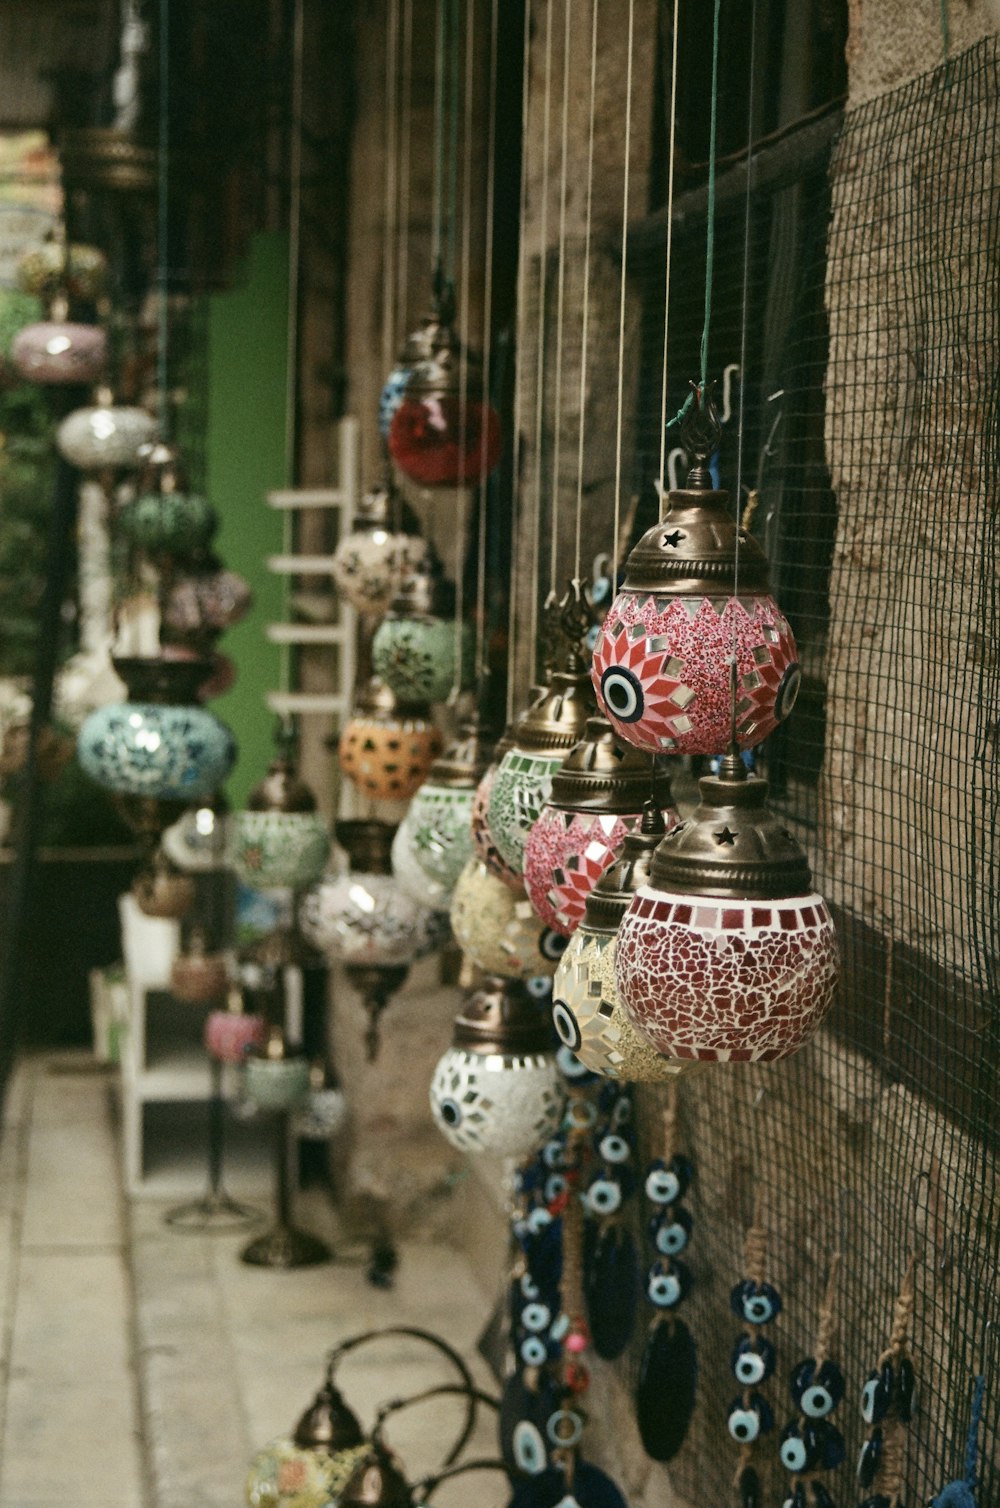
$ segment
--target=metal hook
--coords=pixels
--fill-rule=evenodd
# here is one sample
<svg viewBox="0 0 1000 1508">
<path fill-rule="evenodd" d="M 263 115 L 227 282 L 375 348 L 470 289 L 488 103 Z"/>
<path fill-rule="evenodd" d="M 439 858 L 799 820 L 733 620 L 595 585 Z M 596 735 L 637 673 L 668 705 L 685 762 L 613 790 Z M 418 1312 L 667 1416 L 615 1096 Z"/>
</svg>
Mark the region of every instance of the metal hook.
<svg viewBox="0 0 1000 1508">
<path fill-rule="evenodd" d="M 667 476 L 669 490 L 676 490 L 680 487 L 679 472 L 679 466 L 686 464 L 687 456 L 683 447 L 675 447 L 667 455 Z"/>
<path fill-rule="evenodd" d="M 936 1269 L 942 1276 L 948 1273 L 952 1267 L 951 1240 L 948 1236 L 942 1237 L 941 1224 L 940 1165 L 936 1158 L 931 1160 L 930 1168 L 918 1171 L 911 1180 L 910 1191 L 911 1202 L 918 1211 L 920 1207 L 918 1188 L 922 1182 L 926 1182 L 928 1195 L 925 1210 L 926 1227 L 919 1247 L 915 1246 L 915 1254 L 919 1261 L 927 1245 L 933 1249 L 936 1259 Z"/>
<path fill-rule="evenodd" d="M 723 377 L 723 398 L 721 420 L 723 425 L 729 421 L 732 413 L 731 396 L 732 379 L 735 375 L 740 373 L 740 367 L 738 363 L 730 363 L 724 368 Z"/>
</svg>

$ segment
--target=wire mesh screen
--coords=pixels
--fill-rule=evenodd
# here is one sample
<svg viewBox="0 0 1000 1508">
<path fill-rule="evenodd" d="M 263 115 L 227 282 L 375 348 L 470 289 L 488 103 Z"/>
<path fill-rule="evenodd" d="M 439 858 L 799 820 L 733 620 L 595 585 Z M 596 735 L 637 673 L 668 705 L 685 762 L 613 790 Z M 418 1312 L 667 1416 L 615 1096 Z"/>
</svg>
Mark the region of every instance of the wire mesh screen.
<svg viewBox="0 0 1000 1508">
<path fill-rule="evenodd" d="M 831 148 L 783 149 L 783 170 L 753 193 L 742 490 L 760 494 L 753 528 L 770 553 L 774 588 L 797 633 L 805 677 L 799 708 L 762 754 L 774 797 L 807 845 L 819 887 L 837 909 L 845 978 L 829 1029 L 793 1060 L 770 1067 L 715 1067 L 681 1086 L 685 1146 L 697 1165 L 690 1260 L 697 1284 L 684 1312 L 699 1347 L 699 1400 L 688 1442 L 671 1468 L 672 1483 L 691 1503 L 730 1502 L 737 1454 L 725 1421 L 737 1392 L 729 1360 L 740 1327 L 728 1304 L 758 1194 L 769 1236 L 767 1268 L 785 1303 L 773 1330 L 779 1366 L 765 1388 L 778 1425 L 755 1455 L 769 1479 L 764 1502 L 783 1502 L 789 1482 L 776 1457 L 781 1426 L 793 1416 L 787 1373 L 812 1350 L 831 1257 L 840 1251 L 837 1354 L 848 1386 L 835 1420 L 847 1437 L 847 1463 L 826 1481 L 838 1505 L 861 1500 L 852 1469 L 864 1434 L 859 1389 L 888 1342 L 895 1298 L 911 1255 L 916 1257 L 912 1336 L 921 1397 L 906 1449 L 902 1502 L 920 1504 L 961 1471 L 974 1376 L 987 1374 L 979 1501 L 999 1502 L 1000 1208 L 996 1183 L 998 1050 L 995 767 L 1000 691 L 996 565 L 997 279 L 998 48 L 993 39 L 901 90 L 847 114 Z M 653 522 L 659 449 L 663 226 L 649 221 L 631 237 L 629 267 L 633 297 L 642 301 L 643 349 L 634 479 L 639 528 Z M 675 221 L 669 408 L 675 412 L 698 365 L 705 220 L 694 211 Z M 740 362 L 743 203 L 736 195 L 720 202 L 711 372 Z M 720 462 L 722 486 L 737 487 L 735 373 Z M 656 1143 L 656 1093 L 645 1091 L 644 1135 Z M 637 1354 L 620 1378 L 634 1384 Z"/>
</svg>

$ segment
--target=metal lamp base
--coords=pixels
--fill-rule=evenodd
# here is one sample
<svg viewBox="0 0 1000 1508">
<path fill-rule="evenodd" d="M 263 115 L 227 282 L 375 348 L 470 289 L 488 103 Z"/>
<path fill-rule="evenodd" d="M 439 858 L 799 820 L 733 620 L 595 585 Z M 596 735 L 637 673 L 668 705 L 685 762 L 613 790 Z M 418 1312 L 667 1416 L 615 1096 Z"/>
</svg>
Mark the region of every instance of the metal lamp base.
<svg viewBox="0 0 1000 1508">
<path fill-rule="evenodd" d="M 170 1210 L 164 1217 L 165 1223 L 173 1228 L 194 1233 L 231 1233 L 259 1223 L 264 1217 L 261 1211 L 233 1200 L 225 1192 L 208 1193 L 200 1199 Z"/>
<path fill-rule="evenodd" d="M 288 1225 L 279 1224 L 253 1241 L 241 1252 L 241 1260 L 249 1265 L 287 1270 L 324 1263 L 332 1259 L 332 1252 L 325 1243 L 315 1237 Z"/>
</svg>

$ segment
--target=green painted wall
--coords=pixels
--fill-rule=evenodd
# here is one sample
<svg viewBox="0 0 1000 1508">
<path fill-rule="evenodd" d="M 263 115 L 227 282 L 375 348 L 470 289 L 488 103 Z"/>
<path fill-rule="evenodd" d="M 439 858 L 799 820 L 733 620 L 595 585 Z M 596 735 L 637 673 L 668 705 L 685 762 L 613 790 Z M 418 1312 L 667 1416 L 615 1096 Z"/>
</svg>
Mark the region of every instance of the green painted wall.
<svg viewBox="0 0 1000 1508">
<path fill-rule="evenodd" d="M 234 809 L 243 804 L 250 789 L 261 779 L 271 755 L 274 718 L 263 703 L 265 694 L 279 685 L 280 651 L 265 638 L 265 624 L 283 618 L 283 581 L 265 570 L 265 557 L 282 550 L 283 516 L 266 505 L 265 492 L 285 484 L 284 442 L 287 323 L 287 244 L 283 235 L 268 234 L 255 237 L 245 266 L 233 289 L 210 297 L 208 320 L 208 416 L 206 446 L 206 490 L 221 520 L 216 543 L 224 563 L 251 582 L 255 602 L 245 621 L 224 634 L 219 647 L 237 663 L 237 682 L 229 693 L 212 703 L 212 708 L 232 729 L 239 746 L 238 763 L 226 790 Z"/>
</svg>

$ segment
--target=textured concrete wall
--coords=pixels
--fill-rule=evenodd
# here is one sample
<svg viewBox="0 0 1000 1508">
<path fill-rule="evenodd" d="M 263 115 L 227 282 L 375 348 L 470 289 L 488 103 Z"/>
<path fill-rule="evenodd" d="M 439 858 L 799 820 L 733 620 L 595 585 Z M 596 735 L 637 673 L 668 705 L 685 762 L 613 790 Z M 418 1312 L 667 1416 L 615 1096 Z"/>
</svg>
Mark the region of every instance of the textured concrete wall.
<svg viewBox="0 0 1000 1508">
<path fill-rule="evenodd" d="M 943 58 L 943 38 L 939 0 L 849 0 L 850 31 L 847 52 L 849 71 L 849 108 L 882 95 L 937 66 Z M 955 55 L 985 37 L 1000 31 L 1000 4 L 995 0 L 947 0 L 947 17 L 951 53 Z"/>
</svg>

